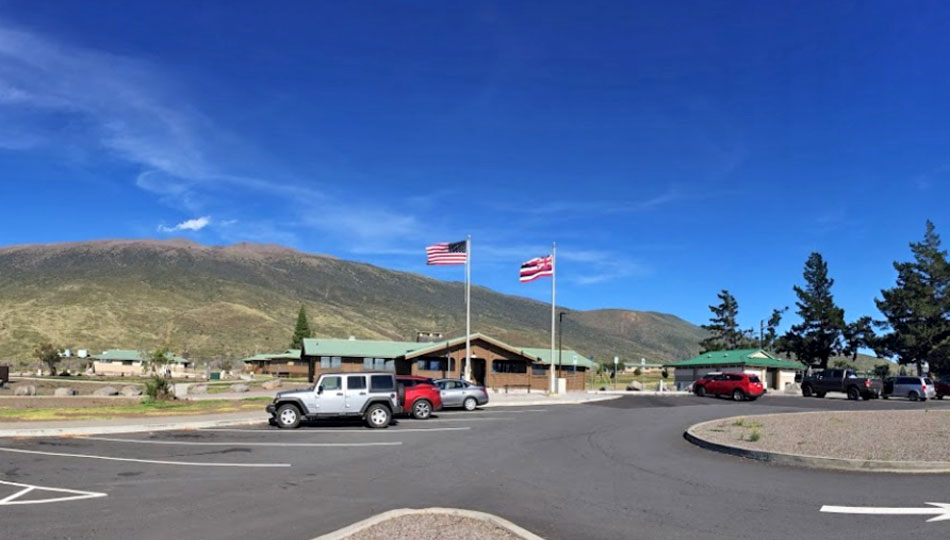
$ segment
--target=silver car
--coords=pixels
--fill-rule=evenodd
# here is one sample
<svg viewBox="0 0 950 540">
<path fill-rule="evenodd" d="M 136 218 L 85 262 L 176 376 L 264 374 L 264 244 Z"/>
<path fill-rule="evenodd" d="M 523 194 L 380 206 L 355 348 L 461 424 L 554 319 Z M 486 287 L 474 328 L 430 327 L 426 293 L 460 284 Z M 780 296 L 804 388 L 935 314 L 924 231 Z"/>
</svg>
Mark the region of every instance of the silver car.
<svg viewBox="0 0 950 540">
<path fill-rule="evenodd" d="M 912 376 L 898 376 L 885 380 L 883 397 L 886 399 L 891 396 L 896 397 L 905 397 L 913 401 L 930 399 L 936 397 L 936 388 L 931 378 Z"/>
<path fill-rule="evenodd" d="M 484 405 L 488 403 L 489 399 L 487 391 L 485 387 L 472 384 L 463 380 L 453 379 L 440 379 L 435 382 L 441 390 L 441 395 L 444 408 L 455 407 L 462 407 L 467 410 L 472 411 L 478 406 Z"/>
</svg>

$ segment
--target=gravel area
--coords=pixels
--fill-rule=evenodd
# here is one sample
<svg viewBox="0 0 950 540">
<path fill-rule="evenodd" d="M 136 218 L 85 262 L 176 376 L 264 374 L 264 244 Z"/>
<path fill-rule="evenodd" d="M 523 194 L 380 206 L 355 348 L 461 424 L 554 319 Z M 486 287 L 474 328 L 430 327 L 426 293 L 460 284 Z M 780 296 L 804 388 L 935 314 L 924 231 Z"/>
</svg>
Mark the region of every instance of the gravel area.
<svg viewBox="0 0 950 540">
<path fill-rule="evenodd" d="M 950 462 L 950 410 L 916 410 L 912 411 L 871 411 L 796 413 L 737 417 L 706 423 L 695 429 L 694 434 L 711 442 L 755 450 L 822 457 L 863 460 Z"/>
<path fill-rule="evenodd" d="M 463 517 L 435 514 L 417 514 L 395 518 L 375 525 L 347 537 L 347 540 L 519 540 L 519 537 L 505 530 L 480 520 Z"/>
</svg>

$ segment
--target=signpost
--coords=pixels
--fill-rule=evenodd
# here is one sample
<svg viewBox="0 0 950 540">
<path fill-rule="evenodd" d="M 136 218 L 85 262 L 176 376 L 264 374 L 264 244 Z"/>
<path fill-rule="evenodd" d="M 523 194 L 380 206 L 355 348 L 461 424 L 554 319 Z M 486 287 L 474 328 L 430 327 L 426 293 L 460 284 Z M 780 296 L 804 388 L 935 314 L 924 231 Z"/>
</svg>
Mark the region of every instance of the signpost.
<svg viewBox="0 0 950 540">
<path fill-rule="evenodd" d="M 619 376 L 618 375 L 618 369 L 619 357 L 615 356 L 613 362 L 614 360 L 614 381 L 615 391 L 617 388 L 617 384 Z"/>
</svg>

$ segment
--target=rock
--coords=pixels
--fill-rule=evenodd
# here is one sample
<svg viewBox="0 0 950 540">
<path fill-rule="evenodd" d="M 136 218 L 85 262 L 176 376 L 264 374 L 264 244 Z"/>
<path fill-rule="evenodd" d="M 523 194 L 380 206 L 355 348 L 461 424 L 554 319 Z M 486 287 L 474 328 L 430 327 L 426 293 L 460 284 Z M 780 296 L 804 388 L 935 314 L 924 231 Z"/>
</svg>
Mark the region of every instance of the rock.
<svg viewBox="0 0 950 540">
<path fill-rule="evenodd" d="M 244 393 L 249 392 L 250 389 L 248 385 L 244 384 L 234 384 L 229 388 L 233 392 L 240 393 Z"/>
<path fill-rule="evenodd" d="M 137 397 L 143 395 L 143 389 L 138 386 L 127 385 L 121 388 L 119 392 L 122 396 L 131 397 Z"/>
<path fill-rule="evenodd" d="M 93 396 L 115 396 L 119 394 L 118 390 L 111 386 L 107 386 L 99 388 L 92 393 Z"/>
<path fill-rule="evenodd" d="M 638 381 L 632 381 L 627 385 L 626 390 L 631 391 L 640 391 L 642 390 L 642 386 L 640 382 Z"/>
<path fill-rule="evenodd" d="M 196 384 L 189 387 L 186 394 L 194 395 L 207 394 L 208 389 L 207 385 L 203 384 Z"/>
<path fill-rule="evenodd" d="M 56 388 L 54 392 L 54 396 L 58 397 L 62 397 L 73 396 L 77 395 L 78 393 L 75 389 L 67 387 L 59 387 L 61 388 Z"/>
<path fill-rule="evenodd" d="M 266 390 L 273 390 L 281 387 L 283 382 L 279 379 L 275 379 L 273 380 L 267 381 L 262 384 L 262 387 Z"/>
<path fill-rule="evenodd" d="M 36 396 L 36 390 L 35 386 L 29 385 L 17 386 L 14 392 L 14 396 Z"/>
<path fill-rule="evenodd" d="M 783 393 L 791 395 L 797 395 L 801 394 L 801 385 L 798 383 L 791 383 L 784 388 Z"/>
</svg>

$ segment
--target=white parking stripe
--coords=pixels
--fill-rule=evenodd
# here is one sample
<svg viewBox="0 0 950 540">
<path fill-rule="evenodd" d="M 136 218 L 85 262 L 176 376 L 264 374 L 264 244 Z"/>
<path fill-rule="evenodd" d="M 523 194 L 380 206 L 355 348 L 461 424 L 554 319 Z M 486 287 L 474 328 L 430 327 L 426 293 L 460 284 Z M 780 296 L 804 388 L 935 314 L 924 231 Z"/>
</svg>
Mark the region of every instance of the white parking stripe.
<svg viewBox="0 0 950 540">
<path fill-rule="evenodd" d="M 532 409 L 510 410 L 503 410 L 485 409 L 478 412 L 464 411 L 440 411 L 434 414 L 443 415 L 447 414 L 454 415 L 475 415 L 480 416 L 488 414 L 513 414 L 522 413 L 545 412 L 549 409 Z"/>
<path fill-rule="evenodd" d="M 291 430 L 287 430 L 275 428 L 271 429 L 244 429 L 222 428 L 210 428 L 204 429 L 201 431 L 225 432 L 240 433 L 244 432 L 259 433 L 277 433 L 307 435 L 334 434 L 364 434 L 368 435 L 409 433 L 430 432 L 459 431 L 470 430 L 470 427 L 444 427 L 442 428 L 415 428 L 375 430 L 359 429 L 346 429 L 322 428 Z"/>
<path fill-rule="evenodd" d="M 474 418 L 451 418 L 431 417 L 423 422 L 466 422 L 489 421 L 494 421 L 515 420 L 515 418 L 507 417 Z"/>
<path fill-rule="evenodd" d="M 211 467 L 265 468 L 280 468 L 291 467 L 291 464 L 281 463 L 261 463 L 257 464 L 249 463 L 227 463 L 205 462 L 191 462 L 177 461 L 155 460 L 102 456 L 82 454 L 60 453 L 19 449 L 0 447 L 0 452 L 4 452 L 61 457 L 65 457 L 139 463 L 186 466 Z"/>
<path fill-rule="evenodd" d="M 17 492 L 0 500 L 0 506 L 13 505 L 44 504 L 54 502 L 63 502 L 93 498 L 106 497 L 108 494 L 102 493 L 56 488 L 5 481 L 0 481 L 0 484 L 23 488 Z M 21 497 L 35 490 L 58 493 L 64 493 L 69 495 L 67 496 L 44 499 L 22 500 L 16 500 Z"/>
<path fill-rule="evenodd" d="M 379 446 L 398 446 L 404 444 L 400 441 L 392 442 L 343 443 L 289 443 L 267 442 L 217 442 L 189 441 L 157 440 L 144 440 L 115 438 L 93 437 L 84 437 L 83 440 L 124 443 L 141 444 L 170 445 L 193 446 L 219 446 L 241 447 L 245 446 L 268 447 L 356 447 Z"/>
</svg>

